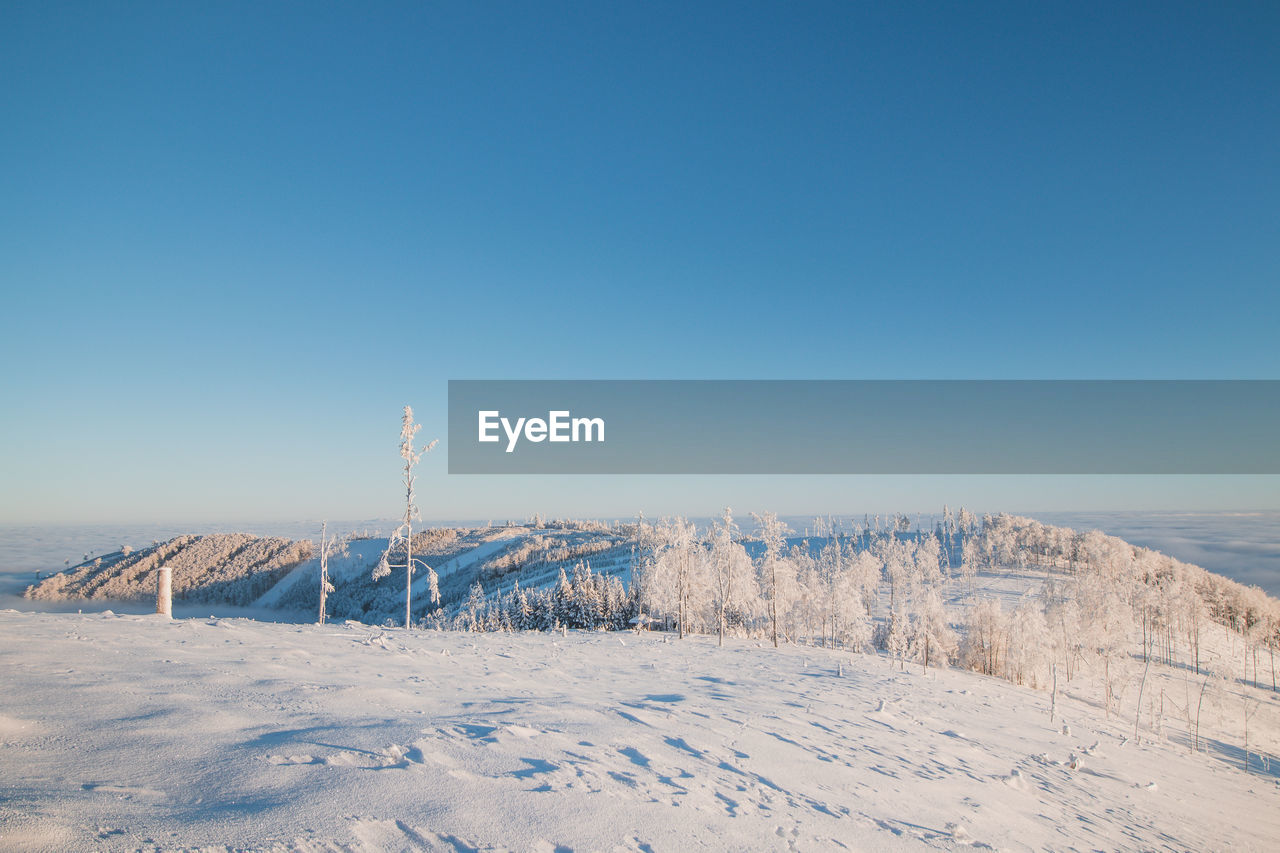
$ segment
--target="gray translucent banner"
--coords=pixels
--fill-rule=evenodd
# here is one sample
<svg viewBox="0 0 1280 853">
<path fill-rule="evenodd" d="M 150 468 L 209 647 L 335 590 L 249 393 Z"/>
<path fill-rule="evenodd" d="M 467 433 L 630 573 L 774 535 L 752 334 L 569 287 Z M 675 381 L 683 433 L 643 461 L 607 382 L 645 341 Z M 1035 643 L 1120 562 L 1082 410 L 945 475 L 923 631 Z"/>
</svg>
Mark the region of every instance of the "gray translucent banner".
<svg viewBox="0 0 1280 853">
<path fill-rule="evenodd" d="M 705 380 L 681 381 L 635 380 L 453 380 L 449 382 L 448 460 L 453 474 L 1280 474 L 1280 380 L 1187 381 Z"/>
</svg>

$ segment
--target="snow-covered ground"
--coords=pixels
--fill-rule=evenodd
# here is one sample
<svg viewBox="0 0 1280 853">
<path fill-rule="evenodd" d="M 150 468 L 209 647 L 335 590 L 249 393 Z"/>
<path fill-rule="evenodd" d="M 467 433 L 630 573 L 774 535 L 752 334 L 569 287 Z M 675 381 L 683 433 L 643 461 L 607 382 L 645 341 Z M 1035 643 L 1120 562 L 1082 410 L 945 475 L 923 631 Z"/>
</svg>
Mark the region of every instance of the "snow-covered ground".
<svg viewBox="0 0 1280 853">
<path fill-rule="evenodd" d="M 722 650 L 704 636 L 681 641 L 658 634 L 485 634 L 269 624 L 240 619 L 161 620 L 153 616 L 35 613 L 0 611 L 0 847 L 7 850 L 192 848 L 522 850 L 877 850 L 975 847 L 1015 850 L 1275 849 L 1280 836 L 1280 766 L 1259 762 L 1243 771 L 1231 701 L 1206 711 L 1201 730 L 1211 749 L 1192 754 L 1173 721 L 1133 742 L 1133 718 L 1107 720 L 1081 681 L 1082 697 L 1061 696 L 1051 723 L 1048 694 L 959 670 L 896 670 L 884 657 L 731 639 Z M 1258 689 L 1251 738 L 1274 755 L 1280 714 L 1278 694 Z"/>
</svg>

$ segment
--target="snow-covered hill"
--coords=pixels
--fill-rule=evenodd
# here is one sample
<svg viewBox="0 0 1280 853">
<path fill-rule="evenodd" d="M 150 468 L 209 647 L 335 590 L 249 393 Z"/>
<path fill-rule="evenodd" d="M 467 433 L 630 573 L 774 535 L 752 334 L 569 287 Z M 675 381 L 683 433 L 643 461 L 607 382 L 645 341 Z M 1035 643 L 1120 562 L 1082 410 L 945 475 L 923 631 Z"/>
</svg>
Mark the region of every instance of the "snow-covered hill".
<svg viewBox="0 0 1280 853">
<path fill-rule="evenodd" d="M 1210 749 L 1193 753 L 1172 711 L 1157 732 L 1144 717 L 1140 743 L 1133 739 L 1133 717 L 1108 719 L 1084 679 L 1059 697 L 1051 720 L 1050 694 L 961 670 L 899 666 L 885 656 L 731 639 L 723 649 L 704 636 L 677 641 L 661 633 L 478 634 L 375 628 L 361 625 L 293 626 L 249 621 L 4 612 L 0 612 L 0 781 L 0 847 L 9 850 L 258 849 L 293 850 L 830 850 L 849 849 L 1154 850 L 1273 849 L 1280 834 L 1280 764 L 1255 760 L 1246 774 L 1238 747 L 1240 690 L 1253 697 L 1252 734 L 1261 753 L 1279 755 L 1280 704 L 1275 693 L 1232 684 L 1208 697 L 1200 734 Z M 1182 701 L 1177 674 L 1147 687 Z"/>
<path fill-rule="evenodd" d="M 141 602 L 154 600 L 158 567 L 167 566 L 173 570 L 175 600 L 179 603 L 216 603 L 294 614 L 314 614 L 318 608 L 319 562 L 313 542 L 240 534 L 185 535 L 132 552 L 116 551 L 53 574 L 26 589 L 27 599 L 49 603 L 82 600 Z M 518 526 L 482 528 L 429 528 L 414 535 L 414 555 L 435 568 L 445 611 L 455 611 L 478 581 L 494 599 L 519 584 L 528 589 L 552 587 L 563 568 L 571 572 L 577 562 L 590 561 L 594 572 L 628 579 L 632 557 L 631 542 L 607 527 L 588 522 L 584 525 L 534 529 Z M 376 581 L 372 572 L 388 544 L 387 538 L 362 536 L 348 539 L 345 550 L 331 560 L 330 579 L 335 588 L 327 607 L 330 617 L 374 623 L 403 622 L 404 593 L 403 576 Z M 419 620 L 435 609 L 429 598 L 429 577 L 420 569 L 413 582 L 414 616 Z"/>
<path fill-rule="evenodd" d="M 154 600 L 158 568 L 167 567 L 172 571 L 173 594 L 178 601 L 223 603 L 240 606 L 247 605 L 270 589 L 293 568 L 309 556 L 312 549 L 309 541 L 295 542 L 277 537 L 260 537 L 237 534 L 185 535 L 135 551 L 125 549 L 107 554 L 45 578 L 28 589 L 26 594 L 29 599 L 53 602 L 80 599 L 99 599 L 117 601 Z"/>
</svg>

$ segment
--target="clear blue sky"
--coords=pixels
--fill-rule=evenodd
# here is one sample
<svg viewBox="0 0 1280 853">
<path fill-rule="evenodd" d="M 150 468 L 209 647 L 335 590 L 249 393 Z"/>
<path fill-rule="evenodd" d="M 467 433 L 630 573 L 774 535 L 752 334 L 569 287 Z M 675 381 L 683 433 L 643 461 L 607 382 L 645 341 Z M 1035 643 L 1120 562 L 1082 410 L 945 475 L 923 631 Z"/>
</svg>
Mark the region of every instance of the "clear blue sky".
<svg viewBox="0 0 1280 853">
<path fill-rule="evenodd" d="M 1280 7 L 1273 3 L 798 3 L 9 3 L 0 7 L 0 521 L 192 520 L 390 516 L 396 512 L 398 408 L 414 404 L 430 435 L 442 435 L 448 378 L 1280 378 Z M 1280 507 L 1278 478 L 447 478 L 442 453 L 423 464 L 422 506 L 428 518 L 714 511 L 722 503 L 789 513 L 929 509 L 945 501 L 993 509 Z"/>
</svg>

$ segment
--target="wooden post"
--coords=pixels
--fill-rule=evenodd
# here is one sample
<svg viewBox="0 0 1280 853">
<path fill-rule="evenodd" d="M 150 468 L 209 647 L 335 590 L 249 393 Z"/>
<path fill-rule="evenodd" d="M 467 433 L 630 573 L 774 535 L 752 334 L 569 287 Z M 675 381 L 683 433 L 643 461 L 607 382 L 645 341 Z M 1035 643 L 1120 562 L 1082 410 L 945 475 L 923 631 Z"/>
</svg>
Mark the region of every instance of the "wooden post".
<svg viewBox="0 0 1280 853">
<path fill-rule="evenodd" d="M 172 568 L 167 566 L 163 566 L 158 569 L 158 584 L 156 613 L 168 619 L 172 619 Z"/>
</svg>

